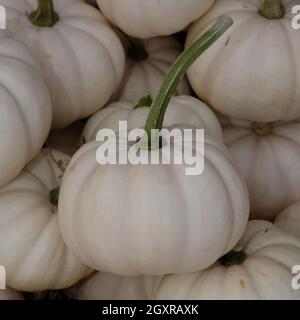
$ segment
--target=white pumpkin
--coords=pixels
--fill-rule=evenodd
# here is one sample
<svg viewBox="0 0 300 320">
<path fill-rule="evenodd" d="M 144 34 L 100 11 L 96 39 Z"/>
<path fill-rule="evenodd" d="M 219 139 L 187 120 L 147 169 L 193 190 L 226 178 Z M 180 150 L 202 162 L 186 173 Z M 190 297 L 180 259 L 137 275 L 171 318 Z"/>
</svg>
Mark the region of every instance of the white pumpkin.
<svg viewBox="0 0 300 320">
<path fill-rule="evenodd" d="M 114 96 L 113 101 L 122 100 L 135 103 L 141 98 L 148 95 L 155 97 L 169 69 L 180 54 L 182 50 L 181 46 L 175 38 L 171 37 L 159 37 L 143 41 L 134 39 L 129 40 L 128 54 L 128 58 L 122 83 Z M 179 95 L 190 94 L 191 92 L 189 85 L 186 78 L 184 78 L 176 91 L 175 95 Z"/>
<path fill-rule="evenodd" d="M 146 0 L 148 1 L 140 0 L 97 0 L 98 5 L 103 13 L 113 24 L 117 26 L 126 33 L 137 38 L 149 38 L 159 36 L 171 35 L 182 30 L 206 12 L 213 4 L 216 0 L 187 0 L 183 1 L 167 0 Z"/>
<path fill-rule="evenodd" d="M 240 248 L 230 256 L 228 255 L 222 259 L 223 265 L 219 263 L 201 272 L 182 275 L 167 275 L 153 280 L 151 299 L 216 300 L 274 300 L 300 299 L 300 291 L 292 289 L 292 280 L 294 276 L 291 271 L 294 265 L 299 264 L 300 258 L 300 239 L 293 236 L 269 222 L 256 220 L 250 222 L 243 237 L 240 242 Z"/>
<path fill-rule="evenodd" d="M 9 288 L 4 289 L 6 290 L 0 290 L 0 300 L 24 300 L 24 299 L 21 294 L 16 291 Z"/>
<path fill-rule="evenodd" d="M 299 4 L 299 0 L 281 0 L 285 13 L 281 19 L 267 19 L 258 12 L 263 7 L 264 1 L 260 0 L 218 0 L 210 12 L 193 24 L 188 32 L 186 45 L 189 46 L 198 39 L 218 16 L 228 14 L 234 19 L 234 25 L 216 43 L 211 50 L 200 57 L 188 72 L 188 77 L 193 88 L 199 97 L 208 102 L 214 108 L 227 116 L 259 122 L 270 122 L 282 120 L 293 120 L 300 116 L 300 48 L 299 33 L 291 27 L 293 5 Z M 273 4 L 279 2 L 273 0 Z"/>
<path fill-rule="evenodd" d="M 64 175 L 60 193 L 59 210 L 59 222 L 63 236 L 69 248 L 87 265 L 97 270 L 122 275 L 159 275 L 169 273 L 185 273 L 208 267 L 221 256 L 233 248 L 242 234 L 248 219 L 249 206 L 247 189 L 236 170 L 228 152 L 220 142 L 207 135 L 205 141 L 205 168 L 202 175 L 186 176 L 185 164 L 151 165 L 99 165 L 96 159 L 97 150 L 102 143 L 92 142 L 84 145 L 73 157 Z M 169 146 L 172 154 L 177 146 L 173 142 L 156 151 L 140 150 L 142 156 L 148 156 L 151 152 L 161 155 L 163 159 L 167 159 Z M 122 150 L 117 156 L 127 157 L 126 151 Z M 99 161 L 104 160 L 98 157 Z"/>
<path fill-rule="evenodd" d="M 227 119 L 227 125 L 223 123 L 225 144 L 230 150 L 240 169 L 240 171 L 247 183 L 250 195 L 251 211 L 252 218 L 272 219 L 282 210 L 290 204 L 300 199 L 300 122 L 274 123 L 266 124 Z"/>
<path fill-rule="evenodd" d="M 60 185 L 63 172 L 69 160 L 69 156 L 53 150 L 45 149 L 31 162 L 27 166 L 16 179 L 0 190 L 0 263 L 6 268 L 7 276 L 7 286 L 22 291 L 38 291 L 67 288 L 89 274 L 90 270 L 81 263 L 66 246 L 61 236 L 58 224 L 57 208 L 54 204 L 57 196 L 56 190 Z"/>
<path fill-rule="evenodd" d="M 2 138 L 0 144 L 0 187 L 4 185 L 17 176 L 26 164 L 28 162 L 35 157 L 42 147 L 46 139 L 50 129 L 52 117 L 52 110 L 50 98 L 48 90 L 41 76 L 37 62 L 26 47 L 21 43 L 1 33 L 0 40 L 0 94 L 1 98 L 0 113 L 0 132 Z"/>
<path fill-rule="evenodd" d="M 300 238 L 300 201 L 297 202 L 291 205 L 286 208 L 276 217 L 275 224 L 286 231 Z"/>
<path fill-rule="evenodd" d="M 168 128 L 169 139 L 153 139 L 150 146 L 144 134 L 138 143 L 129 141 L 121 134 L 118 138 L 103 142 L 91 142 L 83 146 L 73 157 L 67 169 L 62 182 L 59 206 L 59 222 L 64 239 L 73 252 L 86 264 L 98 270 L 121 275 L 155 275 L 190 272 L 209 266 L 221 256 L 233 248 L 242 234 L 248 220 L 249 206 L 247 189 L 237 172 L 227 150 L 219 140 L 207 135 L 204 142 L 195 139 L 195 130 L 188 141 L 176 138 L 183 138 L 183 129 L 188 128 L 186 124 L 175 124 L 176 134 L 174 140 L 170 138 L 172 128 Z M 154 129 L 161 130 L 170 99 L 189 65 L 204 51 L 213 45 L 214 41 L 232 25 L 232 19 L 223 16 L 191 49 L 187 50 L 171 68 L 158 95 L 152 104 L 145 128 L 148 135 Z M 127 161 L 128 165 L 120 165 L 107 164 L 106 150 L 110 154 Z M 200 172 L 193 168 L 193 172 L 186 170 L 189 165 L 187 161 L 175 162 L 173 155 L 197 162 Z M 144 164 L 144 159 L 159 160 Z M 139 159 L 131 159 L 130 154 L 138 155 Z M 191 155 L 197 154 L 192 160 Z M 201 163 L 203 159 L 204 170 Z M 205 152 L 200 147 L 204 146 Z"/>
<path fill-rule="evenodd" d="M 218 121 L 212 111 L 201 101 L 191 96 L 179 96 L 172 99 L 168 107 L 164 121 L 164 126 L 167 127 L 177 124 L 185 124 L 199 128 L 203 128 L 206 134 L 213 136 L 221 141 L 223 139 L 222 130 Z M 111 129 L 118 132 L 120 121 L 127 121 L 128 129 L 143 128 L 145 124 L 150 108 L 148 107 L 142 107 L 134 108 L 134 104 L 128 102 L 120 101 L 111 104 L 107 107 L 94 114 L 88 121 L 83 131 L 82 138 L 82 142 L 89 142 L 95 140 L 97 134 L 100 129 Z"/>
<path fill-rule="evenodd" d="M 83 0 L 53 0 L 55 11 L 60 19 L 50 27 L 37 26 L 32 24 L 28 17 L 28 13 L 34 12 L 37 8 L 37 0 L 22 1 L 16 0 L 0 0 L 0 4 L 5 6 L 7 13 L 7 24 L 14 37 L 20 40 L 30 48 L 37 58 L 41 66 L 46 81 L 50 89 L 54 108 L 53 129 L 64 128 L 76 120 L 87 117 L 101 108 L 111 98 L 112 94 L 118 87 L 122 78 L 125 61 L 123 48 L 118 38 L 99 11 L 89 5 L 85 4 Z M 38 0 L 42 4 L 51 4 L 52 0 Z"/>
<path fill-rule="evenodd" d="M 76 122 L 70 126 L 66 128 L 58 130 L 51 131 L 46 143 L 47 147 L 60 151 L 71 156 L 78 150 L 80 145 L 82 132 L 85 125 L 85 121 L 80 121 Z"/>
<path fill-rule="evenodd" d="M 106 273 L 97 272 L 89 277 L 88 279 L 84 280 L 70 290 L 72 294 L 76 299 L 81 300 L 146 300 L 149 294 L 148 289 L 149 291 L 148 285 L 147 278 L 142 276 L 132 277 L 124 277 Z M 151 282 L 149 280 L 149 285 Z"/>
</svg>

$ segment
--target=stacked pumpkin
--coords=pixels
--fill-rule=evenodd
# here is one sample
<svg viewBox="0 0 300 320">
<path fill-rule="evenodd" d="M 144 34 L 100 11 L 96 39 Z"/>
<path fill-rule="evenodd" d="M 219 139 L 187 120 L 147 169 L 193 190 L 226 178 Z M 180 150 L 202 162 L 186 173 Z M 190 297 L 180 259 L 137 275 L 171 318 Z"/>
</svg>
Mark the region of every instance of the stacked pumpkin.
<svg viewBox="0 0 300 320">
<path fill-rule="evenodd" d="M 300 299 L 300 292 L 292 288 L 292 268 L 300 263 L 300 201 L 299 148 L 300 89 L 299 34 L 291 28 L 291 10 L 298 0 L 186 0 L 181 2 L 170 0 L 153 1 L 79 0 L 0 0 L 7 10 L 8 30 L 0 32 L 0 83 L 1 105 L 0 129 L 8 138 L 0 142 L 0 215 L 0 264 L 6 268 L 8 290 L 0 299 L 20 299 L 16 291 L 33 292 L 62 289 L 81 299 Z M 148 134 L 152 129 L 204 129 L 204 172 L 200 175 L 185 175 L 185 164 L 155 165 L 132 164 L 122 165 L 98 164 L 97 151 L 105 143 L 96 138 L 100 129 L 119 130 L 120 121 L 127 121 L 128 129 L 144 128 Z M 141 154 L 166 156 L 165 146 L 157 141 L 148 145 L 143 138 L 132 146 Z M 186 50 L 180 55 L 183 50 L 174 33 L 187 31 Z M 169 150 L 176 150 L 176 142 L 169 142 Z M 123 157 L 127 151 L 121 149 L 116 154 Z M 192 151 L 196 150 L 196 141 L 192 140 Z"/>
</svg>

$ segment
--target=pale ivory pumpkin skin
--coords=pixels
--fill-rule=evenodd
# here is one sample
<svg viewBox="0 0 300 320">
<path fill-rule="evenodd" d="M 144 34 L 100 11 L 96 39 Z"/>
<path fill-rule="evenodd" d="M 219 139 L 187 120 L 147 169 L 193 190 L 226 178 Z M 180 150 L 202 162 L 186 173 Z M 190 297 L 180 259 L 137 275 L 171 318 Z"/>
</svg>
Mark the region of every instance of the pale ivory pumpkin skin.
<svg viewBox="0 0 300 320">
<path fill-rule="evenodd" d="M 248 220 L 249 204 L 247 189 L 240 177 L 228 152 L 221 142 L 207 135 L 205 139 L 204 171 L 201 175 L 187 176 L 184 165 L 169 164 L 165 165 L 99 165 L 96 160 L 96 154 L 101 142 L 91 142 L 84 145 L 73 157 L 64 176 L 60 193 L 59 212 L 59 222 L 62 234 L 68 246 L 85 264 L 99 271 L 129 276 L 138 275 L 159 275 L 163 274 L 192 272 L 209 266 L 221 256 L 233 248 L 241 236 Z M 172 144 L 152 152 L 162 156 L 165 161 L 168 155 L 168 146 L 173 154 L 176 145 Z M 148 150 L 140 150 L 142 156 L 149 156 Z M 123 150 L 118 156 L 127 158 L 127 152 Z M 195 150 L 195 140 L 191 150 Z M 122 141 L 117 141 L 123 147 Z M 98 160 L 102 159 L 99 155 Z"/>
<path fill-rule="evenodd" d="M 299 201 L 295 203 L 286 208 L 276 217 L 275 224 L 286 231 L 300 238 L 300 201 Z"/>
<path fill-rule="evenodd" d="M 182 30 L 202 15 L 211 8 L 215 1 L 213 0 L 187 0 L 183 1 L 165 0 L 146 0 L 131 0 L 127 1 L 111 0 L 97 0 L 98 5 L 103 13 L 113 24 L 117 26 L 126 33 L 134 37 L 141 38 L 150 38 L 158 36 L 165 36 L 173 34 Z"/>
<path fill-rule="evenodd" d="M 85 121 L 81 120 L 81 121 L 76 122 L 66 128 L 58 130 L 51 131 L 46 143 L 47 147 L 56 150 L 60 151 L 70 156 L 71 156 L 79 149 L 81 142 L 81 136 L 85 125 Z"/>
<path fill-rule="evenodd" d="M 0 115 L 0 134 L 2 138 L 0 144 L 0 188 L 17 176 L 26 164 L 28 162 L 35 157 L 42 147 L 50 130 L 52 117 L 52 109 L 49 92 L 41 76 L 37 62 L 26 47 L 20 42 L 9 37 L 1 33 L 0 42 L 0 94 L 1 98 Z"/>
<path fill-rule="evenodd" d="M 215 265 L 201 272 L 182 275 L 170 275 L 163 277 L 158 277 L 153 281 L 151 297 L 152 299 L 223 300 L 279 300 L 300 299 L 300 291 L 293 289 L 291 283 L 294 276 L 291 271 L 293 266 L 299 264 L 300 258 L 300 239 L 295 237 L 269 222 L 260 220 L 254 220 L 249 222 L 244 235 L 240 242 L 241 246 L 247 255 L 246 260 L 240 265 L 229 266 Z"/>
<path fill-rule="evenodd" d="M 71 292 L 76 299 L 81 300 L 144 300 L 148 299 L 149 293 L 149 289 L 147 285 L 147 277 L 142 276 L 130 277 L 119 276 L 107 273 L 97 272 L 89 277 L 88 279 L 82 281 L 77 285 L 71 289 Z M 149 281 L 149 284 L 152 283 L 152 278 L 150 277 L 151 281 Z"/>
<path fill-rule="evenodd" d="M 159 37 L 142 41 L 144 48 L 148 55 L 144 60 L 138 61 L 128 57 L 123 79 L 121 84 L 113 98 L 114 101 L 122 100 L 135 103 L 142 97 L 149 95 L 153 98 L 156 96 L 167 73 L 172 65 L 178 57 L 182 51 L 182 47 L 174 37 Z M 185 76 L 184 78 L 176 89 L 175 95 L 187 95 L 191 93 L 191 89 Z"/>
<path fill-rule="evenodd" d="M 28 19 L 26 13 L 34 11 L 37 7 L 37 0 L 31 0 L 21 1 L 17 0 L 0 0 L 0 4 L 5 6 L 7 13 L 7 24 L 14 37 L 20 40 L 31 49 L 40 63 L 44 77 L 50 89 L 54 110 L 53 129 L 66 127 L 75 121 L 93 114 L 107 103 L 114 92 L 118 87 L 122 78 L 125 64 L 125 54 L 121 43 L 100 12 L 81 0 L 53 0 L 54 6 L 60 20 L 52 27 L 35 27 Z"/>
<path fill-rule="evenodd" d="M 0 290 L 0 300 L 24 300 L 24 299 L 21 294 L 14 290 L 9 288 L 4 289 L 6 290 Z"/>
<path fill-rule="evenodd" d="M 0 262 L 6 269 L 8 286 L 20 291 L 38 291 L 67 288 L 86 276 L 91 271 L 80 262 L 66 246 L 61 236 L 58 224 L 57 208 L 49 202 L 49 191 L 59 187 L 63 171 L 69 160 L 69 156 L 50 149 L 44 149 L 33 161 L 29 163 L 17 178 L 0 190 Z"/>
<path fill-rule="evenodd" d="M 228 116 L 252 121 L 265 122 L 284 120 L 293 120 L 300 116 L 300 59 L 300 50 L 299 33 L 294 30 L 291 25 L 292 18 L 291 11 L 293 6 L 300 3 L 296 0 L 282 0 L 286 13 L 285 18 L 277 20 L 268 20 L 257 13 L 262 4 L 261 0 L 244 1 L 232 0 L 218 0 L 210 12 L 193 24 L 188 31 L 186 46 L 189 46 L 196 41 L 217 17 L 223 14 L 231 16 L 235 23 L 215 44 L 208 52 L 204 54 L 192 65 L 187 74 L 191 84 L 197 95 L 218 111 Z"/>
<path fill-rule="evenodd" d="M 229 149 L 239 168 L 242 175 L 246 181 L 249 190 L 251 207 L 251 217 L 255 218 L 272 220 L 275 216 L 287 206 L 300 199 L 300 135 L 299 137 L 300 123 L 297 121 L 293 122 L 266 124 L 252 123 L 245 121 L 228 119 L 223 122 L 223 131 L 225 144 Z"/>
<path fill-rule="evenodd" d="M 177 124 L 185 124 L 199 128 L 203 128 L 206 134 L 210 135 L 221 141 L 223 140 L 222 130 L 218 121 L 209 107 L 199 100 L 190 96 L 180 96 L 172 98 L 167 110 L 164 121 L 164 127 L 168 127 Z M 143 128 L 145 124 L 150 108 L 148 107 L 141 107 L 134 109 L 135 105 L 129 102 L 119 101 L 109 105 L 92 116 L 87 122 L 82 135 L 82 142 L 86 142 L 95 141 L 98 131 L 102 129 L 111 129 L 115 131 L 119 131 L 119 121 L 127 121 L 128 129 Z"/>
</svg>

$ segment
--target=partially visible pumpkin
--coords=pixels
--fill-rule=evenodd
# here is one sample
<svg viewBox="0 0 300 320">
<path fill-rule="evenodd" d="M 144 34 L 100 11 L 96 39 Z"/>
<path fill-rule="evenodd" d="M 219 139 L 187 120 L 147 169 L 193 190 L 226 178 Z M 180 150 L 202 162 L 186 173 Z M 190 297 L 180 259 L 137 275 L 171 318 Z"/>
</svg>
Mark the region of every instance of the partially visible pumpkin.
<svg viewBox="0 0 300 320">
<path fill-rule="evenodd" d="M 230 119 L 226 119 L 223 123 L 225 143 L 230 150 L 240 169 L 241 173 L 245 179 L 249 190 L 251 206 L 251 217 L 255 218 L 272 220 L 277 214 L 289 205 L 300 199 L 300 121 L 281 123 L 281 122 L 265 124 L 263 123 L 253 123 L 245 121 Z"/>
<path fill-rule="evenodd" d="M 294 203 L 286 208 L 276 217 L 275 224 L 286 231 L 300 238 L 300 201 Z"/>
<path fill-rule="evenodd" d="M 214 300 L 277 300 L 300 299 L 300 291 L 293 289 L 291 284 L 294 276 L 291 271 L 294 265 L 298 265 L 300 260 L 300 238 L 295 237 L 269 222 L 256 220 L 250 222 L 243 237 L 240 242 L 240 247 L 222 258 L 221 262 L 201 272 L 182 275 L 169 275 L 156 278 L 152 286 L 151 298 L 158 299 L 173 299 Z"/>
<path fill-rule="evenodd" d="M 171 37 L 159 37 L 157 38 L 149 39 L 144 41 L 135 39 L 128 38 L 127 45 L 127 50 L 128 56 L 124 76 L 121 84 L 113 98 L 114 101 L 118 100 L 122 100 L 135 103 L 142 97 L 148 95 L 155 97 L 169 69 L 176 59 L 180 54 L 182 50 L 181 46 L 175 38 Z M 175 95 L 181 95 L 190 94 L 191 90 L 186 78 L 186 76 L 177 88 Z"/>
<path fill-rule="evenodd" d="M 222 135 L 222 131 L 218 121 L 212 111 L 202 101 L 190 96 L 180 96 L 172 98 L 172 99 L 168 107 L 164 121 L 164 126 L 167 127 L 177 124 L 183 124 L 200 128 L 205 130 L 205 134 L 208 134 L 216 138 L 221 141 L 223 139 Z M 119 128 L 119 121 L 127 121 L 128 129 L 143 128 L 150 109 L 148 106 L 143 107 L 141 106 L 134 108 L 135 105 L 131 103 L 119 101 L 111 104 L 109 106 L 93 115 L 88 121 L 83 131 L 82 142 L 86 142 L 95 141 L 98 130 L 107 128 L 118 132 Z"/>
<path fill-rule="evenodd" d="M 52 110 L 50 98 L 48 90 L 42 78 L 38 64 L 28 49 L 20 42 L 9 37 L 2 31 L 0 38 L 0 94 L 1 98 L 0 107 L 0 133 L 1 137 L 0 146 L 0 188 L 17 176 L 26 164 L 36 156 L 42 147 L 50 130 L 52 115 Z"/>
<path fill-rule="evenodd" d="M 293 120 L 300 116 L 300 48 L 299 33 L 291 27 L 292 15 L 292 7 L 299 4 L 299 0 L 286 0 L 278 1 L 270 0 L 217 0 L 215 6 L 204 16 L 192 25 L 188 31 L 186 45 L 189 46 L 197 40 L 220 15 L 230 15 L 234 21 L 233 27 L 224 34 L 216 43 L 214 48 L 200 57 L 191 67 L 188 71 L 188 77 L 193 88 L 199 97 L 218 111 L 228 116 L 258 122 L 267 122 Z"/>
<path fill-rule="evenodd" d="M 125 61 L 124 52 L 121 42 L 100 12 L 82 0 L 29 0 L 25 1 L 13 0 L 0 0 L 0 4 L 6 8 L 8 29 L 15 38 L 23 42 L 35 55 L 41 67 L 45 79 L 49 87 L 53 103 L 54 115 L 52 128 L 56 129 L 66 127 L 75 121 L 93 114 L 107 103 L 119 85 L 123 75 Z M 41 10 L 39 15 L 36 11 L 38 3 Z"/>
<path fill-rule="evenodd" d="M 17 178 L 0 190 L 0 263 L 6 268 L 7 284 L 10 287 L 20 291 L 40 291 L 52 289 L 61 289 L 69 287 L 89 274 L 90 270 L 77 259 L 64 243 L 59 229 L 57 211 L 58 191 L 65 168 L 69 160 L 69 156 L 53 150 L 45 149 L 31 162 L 25 168 Z"/>
<path fill-rule="evenodd" d="M 173 34 L 182 30 L 206 12 L 214 4 L 215 0 L 186 0 L 182 1 L 170 0 L 151 1 L 139 0 L 97 0 L 98 5 L 103 13 L 113 24 L 117 26 L 126 33 L 137 38 L 150 38 L 158 36 L 164 36 Z"/>
</svg>

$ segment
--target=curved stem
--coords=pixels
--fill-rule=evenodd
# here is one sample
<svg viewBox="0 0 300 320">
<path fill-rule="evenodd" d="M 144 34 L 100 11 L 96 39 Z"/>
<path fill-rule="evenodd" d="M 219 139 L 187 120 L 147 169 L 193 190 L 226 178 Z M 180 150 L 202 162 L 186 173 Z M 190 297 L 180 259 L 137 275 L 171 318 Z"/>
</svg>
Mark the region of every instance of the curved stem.
<svg viewBox="0 0 300 320">
<path fill-rule="evenodd" d="M 152 130 L 161 130 L 165 114 L 169 103 L 177 87 L 190 65 L 194 63 L 200 55 L 213 45 L 216 40 L 218 39 L 232 26 L 233 22 L 232 17 L 224 16 L 219 18 L 217 22 L 197 41 L 190 47 L 185 50 L 172 66 L 167 75 L 161 87 L 161 88 L 152 105 L 146 122 L 145 129 L 146 133 L 143 138 L 139 142 L 139 147 L 143 149 L 159 149 L 159 138 L 156 134 L 150 141 Z"/>
<path fill-rule="evenodd" d="M 219 261 L 222 265 L 227 266 L 239 265 L 243 263 L 246 259 L 247 257 L 246 253 L 242 250 L 233 250 L 231 251 L 219 259 Z"/>
<path fill-rule="evenodd" d="M 281 0 L 264 0 L 264 3 L 262 7 L 259 11 L 259 14 L 268 19 L 280 19 L 284 18 L 285 14 L 285 10 Z"/>
<path fill-rule="evenodd" d="M 52 27 L 59 21 L 59 17 L 57 13 L 56 13 L 54 9 L 53 0 L 38 0 L 38 9 L 28 14 L 28 18 L 33 25 L 41 27 Z"/>
</svg>

